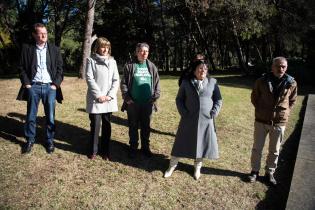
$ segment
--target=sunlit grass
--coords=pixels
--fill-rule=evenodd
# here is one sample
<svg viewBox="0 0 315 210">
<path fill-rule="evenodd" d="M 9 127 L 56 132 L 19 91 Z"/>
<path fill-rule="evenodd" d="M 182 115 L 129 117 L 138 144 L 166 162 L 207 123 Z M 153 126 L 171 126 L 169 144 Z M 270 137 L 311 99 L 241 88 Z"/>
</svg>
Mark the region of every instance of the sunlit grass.
<svg viewBox="0 0 315 210">
<path fill-rule="evenodd" d="M 26 109 L 26 103 L 15 100 L 20 84 L 17 79 L 0 79 L 0 94 L 1 98 L 0 109 L 0 208 L 25 209 L 149 209 L 157 208 L 162 209 L 255 209 L 258 203 L 264 200 L 268 189 L 266 185 L 260 182 L 253 184 L 246 183 L 243 179 L 249 171 L 249 160 L 252 143 L 253 123 L 254 110 L 250 102 L 250 93 L 253 80 L 234 76 L 219 76 L 218 80 L 223 98 L 223 108 L 216 122 L 220 153 L 220 159 L 213 161 L 205 160 L 200 180 L 196 181 L 192 178 L 193 169 L 193 160 L 182 160 L 172 177 L 165 180 L 162 176 L 164 171 L 168 166 L 168 160 L 179 120 L 175 104 L 175 99 L 178 88 L 177 77 L 167 76 L 162 76 L 161 84 L 162 94 L 158 103 L 159 111 L 153 115 L 151 139 L 151 147 L 155 155 L 152 159 L 147 159 L 140 155 L 134 160 L 127 159 L 128 131 L 126 124 L 126 113 L 118 112 L 114 113 L 112 125 L 112 162 L 104 161 L 99 157 L 93 161 L 89 160 L 85 155 L 86 148 L 89 137 L 89 124 L 88 115 L 85 111 L 85 104 L 86 86 L 85 81 L 72 77 L 66 77 L 62 86 L 65 99 L 62 104 L 58 104 L 56 110 L 57 129 L 55 154 L 47 155 L 40 141 L 43 136 L 43 130 L 39 129 L 39 143 L 35 145 L 30 155 L 20 155 L 20 145 L 24 142 L 23 135 L 23 128 Z M 299 96 L 297 105 L 294 109 L 286 131 L 286 138 L 292 133 L 299 118 L 303 97 Z M 38 116 L 43 116 L 43 110 L 41 105 Z M 122 101 L 119 92 L 119 106 Z M 41 118 L 39 126 L 44 125 Z M 264 149 L 264 158 L 267 153 Z"/>
</svg>

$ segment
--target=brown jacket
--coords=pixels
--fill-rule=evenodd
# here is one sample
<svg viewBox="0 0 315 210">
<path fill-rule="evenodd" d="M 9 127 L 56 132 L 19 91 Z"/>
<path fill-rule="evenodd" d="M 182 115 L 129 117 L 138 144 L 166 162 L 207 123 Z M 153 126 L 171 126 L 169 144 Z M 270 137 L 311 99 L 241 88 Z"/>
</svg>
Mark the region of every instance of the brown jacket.
<svg viewBox="0 0 315 210">
<path fill-rule="evenodd" d="M 286 74 L 284 76 L 284 84 L 280 90 L 279 98 L 274 97 L 273 88 L 272 88 L 270 76 L 273 73 L 267 73 L 257 80 L 251 94 L 251 101 L 255 108 L 255 120 L 259 122 L 271 125 L 286 125 L 292 108 L 296 101 L 297 97 L 297 84 L 293 77 Z"/>
</svg>

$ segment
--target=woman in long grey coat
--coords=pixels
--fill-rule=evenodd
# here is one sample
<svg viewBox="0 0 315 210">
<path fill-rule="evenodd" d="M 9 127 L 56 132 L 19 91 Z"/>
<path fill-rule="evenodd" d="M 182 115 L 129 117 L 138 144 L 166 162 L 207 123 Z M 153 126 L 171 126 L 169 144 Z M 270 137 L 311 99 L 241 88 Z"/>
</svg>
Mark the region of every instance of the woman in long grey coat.
<svg viewBox="0 0 315 210">
<path fill-rule="evenodd" d="M 207 77 L 207 66 L 201 59 L 193 63 L 191 71 L 188 77 L 182 81 L 176 99 L 176 103 L 178 111 L 181 117 L 174 144 L 172 149 L 170 163 L 169 167 L 163 177 L 170 177 L 176 167 L 180 157 L 193 159 L 195 160 L 195 164 L 194 178 L 197 179 L 200 177 L 200 171 L 203 158 L 211 159 L 215 159 L 219 158 L 217 138 L 214 125 L 214 118 L 218 116 L 222 103 L 222 99 L 216 79 Z"/>
<path fill-rule="evenodd" d="M 108 160 L 110 159 L 109 148 L 111 133 L 111 125 L 110 120 L 112 112 L 118 111 L 117 98 L 117 93 L 119 86 L 119 75 L 116 62 L 110 54 L 111 52 L 111 47 L 110 42 L 105 38 L 101 37 L 96 40 L 96 43 L 93 49 L 93 53 L 91 57 L 87 59 L 86 74 L 86 79 L 88 87 L 86 98 L 86 110 L 89 114 L 90 124 L 90 140 L 88 157 L 91 159 L 95 158 L 97 153 L 99 152 L 103 159 Z M 100 144 L 100 150 L 98 152 L 99 135 L 100 127 L 102 127 L 102 132 Z"/>
</svg>

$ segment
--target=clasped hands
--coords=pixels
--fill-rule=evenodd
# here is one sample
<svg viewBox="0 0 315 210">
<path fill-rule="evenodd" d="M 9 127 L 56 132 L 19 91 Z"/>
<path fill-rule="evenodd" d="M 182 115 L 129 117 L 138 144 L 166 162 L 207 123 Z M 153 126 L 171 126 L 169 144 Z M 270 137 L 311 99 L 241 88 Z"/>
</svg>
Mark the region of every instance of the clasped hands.
<svg viewBox="0 0 315 210">
<path fill-rule="evenodd" d="M 97 98 L 98 102 L 102 103 L 110 101 L 112 98 L 113 97 L 107 96 L 99 96 L 101 97 Z"/>
</svg>

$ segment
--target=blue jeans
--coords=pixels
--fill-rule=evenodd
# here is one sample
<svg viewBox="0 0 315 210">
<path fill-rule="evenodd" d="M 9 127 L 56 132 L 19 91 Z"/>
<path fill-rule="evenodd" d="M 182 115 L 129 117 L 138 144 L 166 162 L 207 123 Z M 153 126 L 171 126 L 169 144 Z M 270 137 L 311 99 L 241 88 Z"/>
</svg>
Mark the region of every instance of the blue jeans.
<svg viewBox="0 0 315 210">
<path fill-rule="evenodd" d="M 43 104 L 46 120 L 46 143 L 51 144 L 53 143 L 55 132 L 55 125 L 54 121 L 55 113 L 55 106 L 56 90 L 51 88 L 50 84 L 33 84 L 31 87 L 27 89 L 28 93 L 27 112 L 27 116 L 24 131 L 27 142 L 35 143 L 36 133 L 36 120 L 38 109 L 39 102 L 41 99 Z"/>
</svg>

